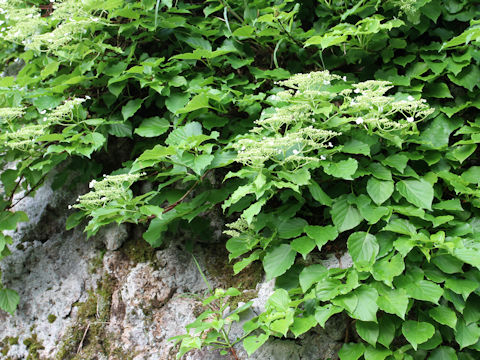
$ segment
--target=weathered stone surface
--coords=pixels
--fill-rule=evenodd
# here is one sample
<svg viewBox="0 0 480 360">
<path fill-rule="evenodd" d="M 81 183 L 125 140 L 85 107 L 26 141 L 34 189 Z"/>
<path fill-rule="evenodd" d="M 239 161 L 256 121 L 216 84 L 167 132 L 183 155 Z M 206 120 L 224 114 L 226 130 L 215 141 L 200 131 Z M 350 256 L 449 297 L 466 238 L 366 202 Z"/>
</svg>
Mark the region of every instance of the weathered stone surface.
<svg viewBox="0 0 480 360">
<path fill-rule="evenodd" d="M 72 321 L 72 310 L 75 303 L 84 299 L 87 287 L 92 287 L 96 277 L 89 273 L 90 262 L 97 252 L 95 242 L 87 241 L 83 233 L 77 230 L 68 232 L 64 231 L 57 232 L 58 226 L 52 223 L 48 224 L 42 221 L 51 209 L 63 209 L 64 214 L 67 207 L 67 198 L 53 193 L 48 184 L 38 190 L 34 198 L 25 198 L 14 209 L 26 211 L 31 221 L 27 224 L 21 224 L 18 231 L 11 234 L 14 240 L 13 253 L 1 262 L 4 285 L 19 292 L 21 301 L 14 317 L 0 311 L 0 340 L 10 337 L 18 338 L 18 344 L 9 346 L 8 356 L 12 359 L 26 359 L 29 353 L 32 354 L 31 338 L 36 336 L 36 341 L 42 344 L 43 349 L 39 349 L 37 353 L 49 359 L 55 352 L 57 343 L 66 328 Z M 60 221 L 64 230 L 65 215 Z"/>
<path fill-rule="evenodd" d="M 112 223 L 100 229 L 97 235 L 98 238 L 102 239 L 104 243 L 107 250 L 115 250 L 119 249 L 122 245 L 128 238 L 129 235 L 128 230 L 128 226 L 125 224 L 120 224 Z"/>
<path fill-rule="evenodd" d="M 15 240 L 12 254 L 1 264 L 4 283 L 20 293 L 21 302 L 15 317 L 0 311 L 0 350 L 4 351 L 6 359 L 24 359 L 34 354 L 38 359 L 139 360 L 174 360 L 178 349 L 169 339 L 174 336 L 185 333 L 185 326 L 190 323 L 204 310 L 199 299 L 206 294 L 208 287 L 197 268 L 193 256 L 182 247 L 182 239 L 171 240 L 162 250 L 154 250 L 141 239 L 141 229 L 115 225 L 107 228 L 88 240 L 82 230 L 65 231 L 65 221 L 68 214 L 67 205 L 73 203 L 76 195 L 53 193 L 47 185 L 38 190 L 34 199 L 26 198 L 17 205 L 17 209 L 27 211 L 31 220 L 29 224 L 22 224 L 17 232 L 12 234 Z M 325 329 L 318 327 L 296 339 L 271 339 L 249 358 L 240 343 L 234 347 L 239 360 L 255 359 L 269 360 L 296 359 L 303 360 L 334 359 L 344 337 L 346 320 L 338 314 L 328 321 Z M 224 252 L 218 250 L 224 245 L 204 241 L 195 248 L 194 256 L 207 278 L 210 286 L 226 288 L 235 284 Z M 248 298 L 254 300 L 250 311 L 242 314 L 241 322 L 233 326 L 230 334 L 231 340 L 243 335 L 242 323 L 263 311 L 268 298 L 274 290 L 274 281 L 262 281 Z M 199 360 L 232 359 L 231 355 L 224 357 L 209 348 L 188 353 L 184 359 Z M 351 258 L 344 253 L 339 259 L 332 255 L 322 262 L 326 267 L 340 266 L 345 268 L 351 266 Z M 242 273 L 241 283 L 257 283 L 260 273 L 253 268 Z"/>
</svg>

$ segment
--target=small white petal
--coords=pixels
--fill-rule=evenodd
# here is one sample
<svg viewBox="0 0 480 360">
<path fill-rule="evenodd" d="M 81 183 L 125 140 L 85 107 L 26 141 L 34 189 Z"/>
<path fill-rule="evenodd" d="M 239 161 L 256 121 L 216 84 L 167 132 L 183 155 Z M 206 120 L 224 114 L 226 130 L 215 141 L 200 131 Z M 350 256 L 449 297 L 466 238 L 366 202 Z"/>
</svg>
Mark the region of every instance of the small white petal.
<svg viewBox="0 0 480 360">
<path fill-rule="evenodd" d="M 354 94 L 355 93 L 357 94 L 361 92 L 360 89 L 359 90 L 358 88 L 354 90 Z"/>
<path fill-rule="evenodd" d="M 414 97 L 410 95 L 407 97 L 408 102 L 409 101 L 413 101 L 414 99 Z"/>
<path fill-rule="evenodd" d="M 414 117 L 408 117 L 406 118 L 407 122 L 409 122 L 410 123 L 414 121 Z"/>
<path fill-rule="evenodd" d="M 365 120 L 361 117 L 360 117 L 355 120 L 356 124 L 362 124 L 364 121 Z"/>
<path fill-rule="evenodd" d="M 293 152 L 294 155 L 296 155 L 300 152 L 298 150 L 294 149 Z"/>
<path fill-rule="evenodd" d="M 326 160 L 326 157 L 323 155 L 321 155 L 320 158 L 322 160 Z"/>
</svg>

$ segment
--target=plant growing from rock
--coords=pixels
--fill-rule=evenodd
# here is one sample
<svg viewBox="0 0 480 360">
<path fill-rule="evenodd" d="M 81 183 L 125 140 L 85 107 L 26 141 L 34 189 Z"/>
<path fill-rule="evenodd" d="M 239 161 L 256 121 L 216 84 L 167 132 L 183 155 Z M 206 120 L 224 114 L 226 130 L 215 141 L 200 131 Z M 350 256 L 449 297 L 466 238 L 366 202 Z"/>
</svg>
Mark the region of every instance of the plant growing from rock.
<svg viewBox="0 0 480 360">
<path fill-rule="evenodd" d="M 14 230 L 29 218 L 15 206 L 52 176 L 54 189 L 78 183 L 91 185 L 91 190 L 79 198 L 66 226 L 71 229 L 88 217 L 87 236 L 94 235 L 103 224 L 129 222 L 145 226 L 144 239 L 155 247 L 180 228 L 187 227 L 201 236 L 211 231 L 202 216 L 211 209 L 221 207 L 228 221 L 226 246 L 236 274 L 256 260 L 262 263 L 268 279 L 277 278 L 277 288 L 268 302 L 265 312 L 245 323 L 244 347 L 251 353 L 273 336 L 299 336 L 339 312 L 346 313 L 361 341 L 347 342 L 339 353 L 340 359 L 477 359 L 480 335 L 479 296 L 479 172 L 477 146 L 480 141 L 479 104 L 478 3 L 438 0 L 414 1 L 256 1 L 246 5 L 243 1 L 93 0 L 78 1 L 2 0 L 0 4 L 0 57 L 4 72 L 0 80 L 0 259 L 9 254 Z M 223 335 L 226 292 L 218 291 L 213 300 L 221 304 L 191 326 L 199 331 L 185 336 L 182 352 L 221 341 L 226 349 L 234 345 Z M 326 252 L 347 252 L 352 256 L 353 266 L 347 269 L 326 269 L 320 261 Z M 0 284 L 0 308 L 13 314 L 20 299 L 16 292 Z"/>
</svg>

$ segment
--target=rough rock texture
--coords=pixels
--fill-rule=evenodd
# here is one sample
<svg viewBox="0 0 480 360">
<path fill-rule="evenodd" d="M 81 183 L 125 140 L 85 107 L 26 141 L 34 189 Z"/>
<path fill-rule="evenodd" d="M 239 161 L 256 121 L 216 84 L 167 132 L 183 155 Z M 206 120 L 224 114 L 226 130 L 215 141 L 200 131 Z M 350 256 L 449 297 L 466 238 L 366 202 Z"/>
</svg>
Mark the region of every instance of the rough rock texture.
<svg viewBox="0 0 480 360">
<path fill-rule="evenodd" d="M 31 221 L 12 234 L 15 240 L 12 254 L 0 265 L 5 285 L 20 292 L 21 302 L 15 316 L 0 312 L 0 359 L 16 359 L 163 360 L 174 359 L 178 350 L 168 338 L 185 333 L 185 327 L 203 310 L 198 297 L 206 292 L 207 286 L 198 270 L 192 255 L 183 248 L 184 239 L 173 239 L 162 250 L 154 250 L 141 239 L 141 229 L 131 226 L 110 226 L 88 241 L 82 230 L 65 231 L 65 220 L 68 215 L 67 206 L 72 203 L 77 194 L 64 195 L 51 191 L 48 184 L 38 190 L 34 199 L 27 198 L 17 205 L 17 210 L 27 211 Z M 335 359 L 345 333 L 346 320 L 341 316 L 335 316 L 327 322 L 326 329 L 317 328 L 297 339 L 274 339 L 268 342 L 249 358 L 240 344 L 235 347 L 239 359 L 306 360 Z M 241 283 L 248 286 L 257 283 L 261 276 L 260 267 L 253 267 L 239 278 L 232 278 L 223 245 L 204 241 L 195 247 L 194 255 L 206 275 L 211 286 L 227 288 Z M 242 322 L 262 312 L 266 301 L 274 288 L 274 281 L 259 283 L 255 292 L 246 293 L 254 302 L 250 312 L 242 315 Z M 209 349 L 187 353 L 184 359 L 195 360 L 231 359 Z M 325 266 L 351 266 L 351 258 L 344 254 L 339 259 L 333 255 L 323 262 Z M 241 323 L 233 326 L 230 336 L 234 338 L 242 335 Z"/>
</svg>

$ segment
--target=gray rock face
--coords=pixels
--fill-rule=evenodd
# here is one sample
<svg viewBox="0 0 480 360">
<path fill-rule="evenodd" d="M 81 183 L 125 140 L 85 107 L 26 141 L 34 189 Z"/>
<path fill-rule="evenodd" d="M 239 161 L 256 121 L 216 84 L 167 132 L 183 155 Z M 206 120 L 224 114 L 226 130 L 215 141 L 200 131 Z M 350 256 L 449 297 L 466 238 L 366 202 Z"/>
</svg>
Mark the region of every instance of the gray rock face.
<svg viewBox="0 0 480 360">
<path fill-rule="evenodd" d="M 107 250 L 118 250 L 127 239 L 129 235 L 127 225 L 125 224 L 119 224 L 113 223 L 101 228 L 97 236 L 98 238 L 102 239 L 104 243 Z"/>
<path fill-rule="evenodd" d="M 17 205 L 17 210 L 26 210 L 31 220 L 28 224 L 23 224 L 12 235 L 14 239 L 13 254 L 0 264 L 5 285 L 19 292 L 21 301 L 15 317 L 0 311 L 0 359 L 25 359 L 29 356 L 40 359 L 137 360 L 174 360 L 178 349 L 169 338 L 185 333 L 185 326 L 193 321 L 204 310 L 199 299 L 206 294 L 208 287 L 197 268 L 193 256 L 181 247 L 181 238 L 160 250 L 153 250 L 140 238 L 141 233 L 124 225 L 107 227 L 90 239 L 79 229 L 64 231 L 67 209 L 77 194 L 59 194 L 52 192 L 48 184 L 40 188 L 34 198 L 26 198 Z M 234 347 L 238 359 L 287 360 L 297 359 L 302 360 L 335 359 L 345 333 L 346 320 L 338 314 L 328 321 L 325 329 L 318 327 L 296 339 L 271 339 L 249 358 L 240 343 Z M 203 242 L 197 246 L 194 255 L 212 287 L 230 287 L 222 266 L 226 262 L 225 255 L 211 250 L 220 247 Z M 242 322 L 233 325 L 230 335 L 232 339 L 243 336 L 242 323 L 263 311 L 268 298 L 274 290 L 274 281 L 258 283 L 251 311 L 242 314 Z M 234 359 L 230 354 L 226 358 L 210 348 L 189 352 L 184 358 L 190 360 Z M 346 253 L 339 260 L 333 256 L 324 261 L 325 266 L 351 267 L 351 258 Z"/>
<path fill-rule="evenodd" d="M 8 256 L 1 264 L 4 285 L 18 292 L 21 300 L 15 317 L 0 311 L 0 340 L 7 338 L 18 338 L 17 343 L 9 346 L 8 356 L 12 359 L 26 359 L 32 352 L 32 340 L 41 343 L 44 349 L 38 351 L 46 358 L 51 358 L 55 352 L 56 344 L 73 319 L 73 304 L 84 299 L 86 294 L 86 289 L 94 285 L 95 277 L 88 272 L 90 261 L 97 251 L 95 242 L 87 242 L 84 234 L 77 230 L 69 232 L 63 231 L 57 233 L 58 227 L 53 222 L 47 223 L 41 220 L 47 219 L 52 209 L 67 209 L 66 199 L 53 193 L 48 184 L 39 189 L 34 198 L 25 198 L 14 209 L 26 211 L 31 221 L 27 224 L 20 224 L 19 230 L 11 234 L 14 240 L 12 255 Z M 65 216 L 63 216 L 62 227 L 64 229 Z"/>
</svg>

